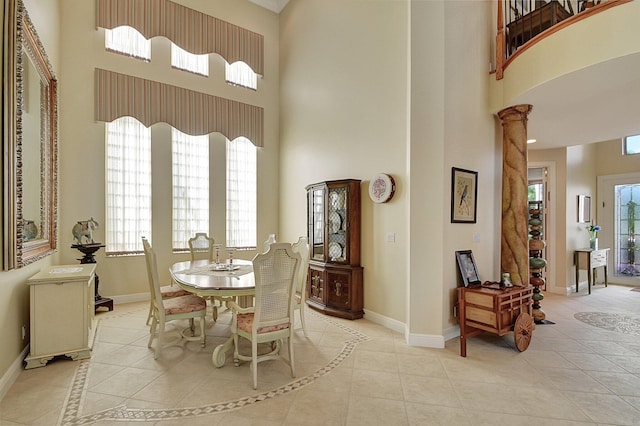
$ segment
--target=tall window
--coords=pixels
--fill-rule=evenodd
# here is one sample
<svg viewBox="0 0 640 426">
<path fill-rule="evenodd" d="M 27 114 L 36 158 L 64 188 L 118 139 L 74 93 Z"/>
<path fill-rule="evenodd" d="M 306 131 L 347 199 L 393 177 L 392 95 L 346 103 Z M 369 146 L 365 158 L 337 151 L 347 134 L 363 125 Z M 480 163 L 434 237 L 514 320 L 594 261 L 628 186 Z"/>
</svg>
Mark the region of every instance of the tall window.
<svg viewBox="0 0 640 426">
<path fill-rule="evenodd" d="M 226 81 L 230 84 L 247 88 L 257 90 L 257 74 L 245 63 L 241 61 L 238 61 L 232 64 L 225 62 L 225 69 Z"/>
<path fill-rule="evenodd" d="M 106 124 L 106 252 L 114 254 L 122 254 L 142 252 L 141 236 L 145 236 L 151 240 L 151 131 L 134 118 L 124 117 Z"/>
<path fill-rule="evenodd" d="M 173 197 L 172 242 L 174 250 L 188 249 L 188 239 L 194 236 L 196 232 L 204 232 L 209 233 L 209 139 L 207 135 L 201 136 L 190 136 L 172 128 L 172 157 Z"/>
<path fill-rule="evenodd" d="M 209 75 L 209 55 L 206 54 L 198 55 L 193 54 L 181 48 L 173 43 L 171 43 L 171 63 L 173 67 L 200 75 L 207 76 Z"/>
<path fill-rule="evenodd" d="M 151 41 L 146 39 L 143 35 L 133 28 L 126 26 L 122 26 L 109 30 L 105 30 L 105 48 L 112 51 L 134 57 L 149 62 L 151 58 Z"/>
<path fill-rule="evenodd" d="M 231 141 L 226 141 L 226 166 L 227 186 L 226 190 L 227 226 L 226 245 L 230 247 L 243 248 L 256 248 L 257 196 L 257 155 L 256 148 L 248 139 L 241 137 Z"/>
</svg>

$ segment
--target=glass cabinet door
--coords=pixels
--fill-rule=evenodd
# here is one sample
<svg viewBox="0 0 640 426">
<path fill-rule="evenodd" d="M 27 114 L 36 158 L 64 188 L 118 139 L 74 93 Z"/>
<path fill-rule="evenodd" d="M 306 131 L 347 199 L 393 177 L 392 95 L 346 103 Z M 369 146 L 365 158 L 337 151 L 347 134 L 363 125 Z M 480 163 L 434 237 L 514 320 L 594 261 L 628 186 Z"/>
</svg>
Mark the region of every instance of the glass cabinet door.
<svg viewBox="0 0 640 426">
<path fill-rule="evenodd" d="M 339 186 L 341 187 L 329 188 L 328 199 L 328 257 L 331 262 L 345 262 L 347 257 L 347 230 L 348 226 L 347 195 L 347 186 Z"/>
<path fill-rule="evenodd" d="M 324 261 L 325 245 L 324 228 L 325 216 L 325 201 L 324 203 L 325 190 L 324 186 L 312 189 L 309 193 L 309 236 L 311 247 L 311 258 L 321 261 Z"/>
</svg>

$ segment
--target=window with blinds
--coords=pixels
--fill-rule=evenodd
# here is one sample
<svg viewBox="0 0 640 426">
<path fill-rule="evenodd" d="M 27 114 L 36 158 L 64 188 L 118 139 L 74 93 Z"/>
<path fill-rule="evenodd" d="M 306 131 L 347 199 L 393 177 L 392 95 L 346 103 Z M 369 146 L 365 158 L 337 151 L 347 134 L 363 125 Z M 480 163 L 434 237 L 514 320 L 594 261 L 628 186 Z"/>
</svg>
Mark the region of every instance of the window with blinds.
<svg viewBox="0 0 640 426">
<path fill-rule="evenodd" d="M 248 88 L 253 90 L 257 90 L 257 74 L 245 63 L 241 61 L 238 61 L 232 64 L 225 62 L 225 74 L 227 83 L 237 86 Z"/>
<path fill-rule="evenodd" d="M 172 196 L 173 200 L 172 225 L 172 241 L 173 251 L 188 250 L 188 240 L 198 232 L 209 233 L 209 135 L 199 136 L 190 136 L 172 128 Z"/>
<path fill-rule="evenodd" d="M 108 50 L 143 60 L 149 62 L 151 58 L 151 41 L 146 39 L 143 35 L 133 28 L 126 26 L 121 26 L 110 30 L 106 28 L 105 33 L 105 48 Z"/>
<path fill-rule="evenodd" d="M 227 247 L 242 248 L 256 248 L 257 198 L 257 149 L 247 138 L 241 137 L 231 141 L 226 141 L 226 185 L 226 243 Z"/>
<path fill-rule="evenodd" d="M 134 118 L 124 117 L 106 124 L 106 223 L 105 228 L 106 252 L 112 254 L 129 254 L 142 252 L 141 236 L 151 239 L 152 198 L 151 185 L 152 181 L 151 160 L 151 131 Z"/>
<path fill-rule="evenodd" d="M 209 76 L 209 55 L 205 54 L 199 55 L 193 54 L 181 48 L 173 43 L 171 43 L 171 61 L 172 67 L 204 76 Z"/>
</svg>

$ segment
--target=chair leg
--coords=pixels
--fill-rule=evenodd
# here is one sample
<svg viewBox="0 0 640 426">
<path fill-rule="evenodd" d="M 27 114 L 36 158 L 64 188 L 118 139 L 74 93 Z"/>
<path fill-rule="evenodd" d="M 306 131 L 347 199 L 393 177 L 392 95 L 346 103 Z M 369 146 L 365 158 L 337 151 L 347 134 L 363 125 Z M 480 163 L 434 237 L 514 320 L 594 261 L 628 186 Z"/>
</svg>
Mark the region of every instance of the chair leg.
<svg viewBox="0 0 640 426">
<path fill-rule="evenodd" d="M 151 319 L 153 311 L 153 303 L 150 301 L 148 316 L 146 321 L 146 325 L 149 325 L 149 322 Z"/>
<path fill-rule="evenodd" d="M 257 390 L 257 378 L 258 362 L 258 358 L 257 343 L 256 339 L 253 339 L 251 343 L 252 345 L 252 365 L 251 367 L 253 375 L 253 388 Z"/>
<path fill-rule="evenodd" d="M 232 331 L 233 333 L 234 354 L 234 364 L 237 368 L 239 365 L 239 361 L 240 363 L 239 356 L 239 349 L 238 351 L 239 338 L 238 334 L 234 331 Z"/>
<path fill-rule="evenodd" d="M 306 327 L 305 316 L 304 310 L 305 308 L 304 303 L 300 305 L 299 313 L 304 335 L 307 339 L 308 337 L 308 335 Z"/>
<path fill-rule="evenodd" d="M 292 377 L 295 378 L 294 354 L 293 347 L 293 340 L 291 334 L 288 338 L 289 359 L 291 374 Z"/>
<path fill-rule="evenodd" d="M 206 345 L 205 325 L 205 318 L 204 316 L 199 318 L 200 328 L 201 343 L 201 347 L 204 348 Z"/>
<path fill-rule="evenodd" d="M 159 324 L 158 336 L 157 341 L 157 345 L 154 354 L 154 359 L 156 359 L 159 357 L 164 341 L 165 325 L 164 321 L 160 321 Z"/>
<path fill-rule="evenodd" d="M 156 318 L 154 316 L 150 327 L 150 337 L 148 343 L 148 348 L 151 348 L 152 343 L 156 332 L 157 322 Z"/>
</svg>

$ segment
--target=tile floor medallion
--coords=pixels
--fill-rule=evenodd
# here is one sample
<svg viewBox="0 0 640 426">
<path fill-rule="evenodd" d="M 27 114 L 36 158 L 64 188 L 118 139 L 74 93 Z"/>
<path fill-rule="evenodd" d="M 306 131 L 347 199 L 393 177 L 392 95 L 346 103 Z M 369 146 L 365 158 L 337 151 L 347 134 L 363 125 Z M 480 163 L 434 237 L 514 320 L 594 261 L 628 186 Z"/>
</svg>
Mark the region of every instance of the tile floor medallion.
<svg viewBox="0 0 640 426">
<path fill-rule="evenodd" d="M 607 330 L 636 335 L 640 335 L 640 317 L 634 317 L 627 315 L 613 313 L 593 312 L 580 312 L 573 315 L 576 319 L 590 325 Z"/>
<path fill-rule="evenodd" d="M 80 361 L 75 373 L 61 412 L 58 424 L 62 426 L 72 426 L 92 424 L 105 421 L 128 422 L 152 422 L 164 420 L 186 419 L 213 414 L 227 412 L 277 397 L 302 388 L 312 383 L 317 379 L 327 374 L 342 364 L 345 359 L 352 355 L 358 344 L 370 340 L 369 336 L 344 324 L 335 321 L 330 317 L 307 310 L 307 320 L 322 321 L 329 327 L 335 327 L 337 332 L 342 332 L 350 336 L 332 359 L 325 365 L 302 377 L 293 379 L 288 375 L 290 382 L 256 394 L 194 407 L 158 408 L 130 408 L 125 404 L 91 413 L 85 413 L 83 409 L 87 394 L 92 370 L 92 359 Z M 95 340 L 99 340 L 102 325 L 107 325 L 109 321 L 116 319 L 120 316 L 116 314 L 99 320 Z M 227 352 L 226 363 L 222 368 L 233 368 L 233 351 Z M 247 386 L 251 389 L 249 373 L 247 379 Z M 209 335 L 207 335 L 207 344 L 209 347 Z M 222 321 L 219 317 L 216 325 Z M 215 368 L 211 363 L 211 369 Z M 129 314 L 125 312 L 122 316 Z M 287 375 L 289 371 L 287 366 Z"/>
</svg>

